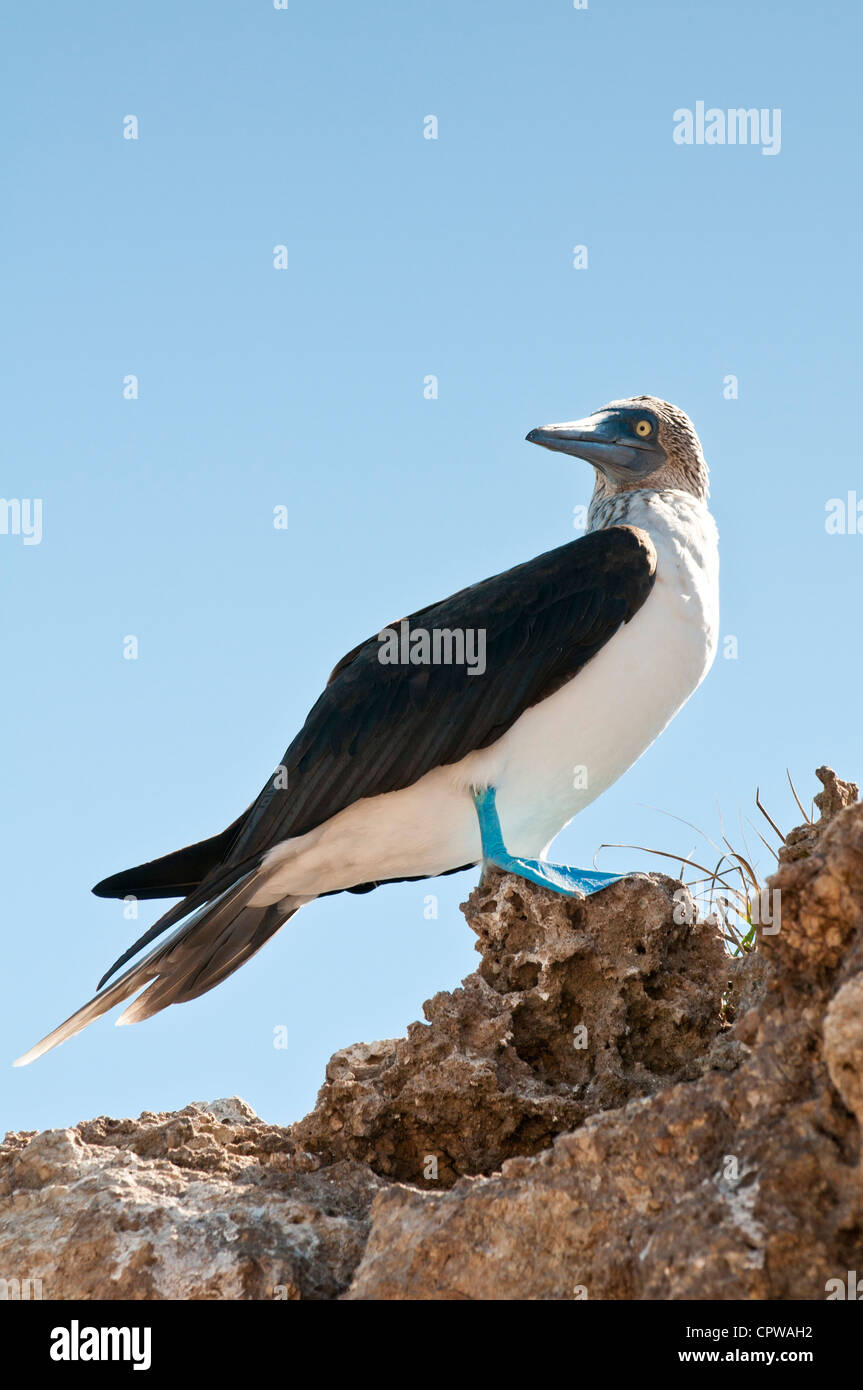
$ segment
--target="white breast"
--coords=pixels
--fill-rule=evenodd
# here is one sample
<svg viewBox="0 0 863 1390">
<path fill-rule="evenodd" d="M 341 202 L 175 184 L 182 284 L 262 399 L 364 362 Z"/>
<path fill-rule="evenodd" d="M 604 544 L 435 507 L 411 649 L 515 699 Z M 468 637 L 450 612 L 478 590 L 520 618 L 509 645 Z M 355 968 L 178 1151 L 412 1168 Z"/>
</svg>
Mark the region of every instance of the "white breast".
<svg viewBox="0 0 863 1390">
<path fill-rule="evenodd" d="M 497 787 L 497 804 L 506 843 L 511 853 L 537 858 L 570 819 L 612 784 L 651 744 L 706 675 L 716 652 L 718 629 L 718 537 L 708 509 L 683 492 L 629 493 L 626 522 L 649 532 L 657 551 L 657 581 L 642 608 L 568 685 L 522 715 L 498 742 L 450 767 L 437 769 L 402 791 L 357 802 L 315 830 L 275 847 L 264 862 L 272 870 L 255 901 L 274 902 L 288 895 L 309 896 L 371 880 L 433 874 L 480 860 L 480 840 L 470 788 L 489 784 Z"/>
<path fill-rule="evenodd" d="M 649 532 L 657 549 L 657 580 L 642 609 L 617 633 L 575 679 L 550 698 L 527 712 L 490 753 L 498 753 L 501 764 L 489 770 L 499 788 L 497 802 L 508 846 L 514 853 L 537 855 L 577 812 L 599 796 L 649 747 L 704 678 L 714 659 L 718 635 L 718 537 L 710 514 L 685 493 L 650 494 L 636 493 L 625 520 Z"/>
</svg>

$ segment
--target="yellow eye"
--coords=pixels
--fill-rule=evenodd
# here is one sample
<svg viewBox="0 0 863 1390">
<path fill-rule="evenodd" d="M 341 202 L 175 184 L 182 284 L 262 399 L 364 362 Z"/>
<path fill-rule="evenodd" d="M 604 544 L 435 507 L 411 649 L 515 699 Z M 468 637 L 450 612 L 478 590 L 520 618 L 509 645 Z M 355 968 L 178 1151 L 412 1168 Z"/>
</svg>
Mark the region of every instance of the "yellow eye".
<svg viewBox="0 0 863 1390">
<path fill-rule="evenodd" d="M 635 427 L 635 431 L 638 436 L 644 438 L 651 434 L 652 426 L 650 422 L 646 420 L 639 420 Z"/>
</svg>

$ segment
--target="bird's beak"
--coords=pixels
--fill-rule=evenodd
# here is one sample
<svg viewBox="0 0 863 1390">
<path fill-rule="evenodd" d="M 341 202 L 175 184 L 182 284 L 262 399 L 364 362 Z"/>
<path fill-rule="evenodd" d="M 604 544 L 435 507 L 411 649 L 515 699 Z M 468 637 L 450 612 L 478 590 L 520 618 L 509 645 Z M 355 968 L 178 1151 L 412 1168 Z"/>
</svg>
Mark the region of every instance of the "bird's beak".
<svg viewBox="0 0 863 1390">
<path fill-rule="evenodd" d="M 547 448 L 576 456 L 599 468 L 610 477 L 642 471 L 645 461 L 641 450 L 629 441 L 620 442 L 619 428 L 614 416 L 600 413 L 584 419 L 566 423 L 548 425 L 531 430 L 526 437 L 527 441 Z"/>
</svg>

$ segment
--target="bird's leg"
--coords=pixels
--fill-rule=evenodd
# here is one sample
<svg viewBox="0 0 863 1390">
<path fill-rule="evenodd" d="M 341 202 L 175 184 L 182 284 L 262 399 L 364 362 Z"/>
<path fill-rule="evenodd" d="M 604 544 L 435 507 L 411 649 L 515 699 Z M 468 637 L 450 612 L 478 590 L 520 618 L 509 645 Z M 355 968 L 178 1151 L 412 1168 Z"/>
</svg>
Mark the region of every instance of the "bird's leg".
<svg viewBox="0 0 863 1390">
<path fill-rule="evenodd" d="M 490 787 L 472 792 L 480 827 L 483 861 L 483 865 L 492 865 L 568 896 L 589 896 L 625 875 L 582 870 L 537 859 L 530 859 L 511 856 L 505 846 L 495 802 L 495 788 Z"/>
</svg>

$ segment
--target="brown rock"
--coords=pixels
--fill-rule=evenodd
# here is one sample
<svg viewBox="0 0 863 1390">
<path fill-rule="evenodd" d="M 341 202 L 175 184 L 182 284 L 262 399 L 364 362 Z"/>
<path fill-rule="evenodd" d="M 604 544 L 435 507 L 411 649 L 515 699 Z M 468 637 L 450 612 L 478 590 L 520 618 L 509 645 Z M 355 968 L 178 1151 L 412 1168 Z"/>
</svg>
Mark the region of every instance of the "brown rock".
<svg viewBox="0 0 863 1390">
<path fill-rule="evenodd" d="M 859 795 L 859 788 L 857 784 L 840 780 L 832 769 L 823 766 L 816 769 L 816 776 L 822 782 L 823 790 L 814 796 L 814 801 L 819 810 L 821 821 L 828 822 L 841 810 L 857 802 Z"/>
<path fill-rule="evenodd" d="M 863 1098 L 863 808 L 848 803 L 817 823 L 806 859 L 783 865 L 770 883 L 779 931 L 761 937 L 759 951 L 734 966 L 734 989 L 748 1001 L 725 1044 L 739 1044 L 738 1060 L 728 1071 L 710 1070 L 698 1081 L 682 1081 L 616 1110 L 593 1115 L 540 1156 L 509 1160 L 498 1174 L 466 1181 L 435 1197 L 403 1186 L 386 1188 L 374 1201 L 372 1232 L 348 1298 L 407 1298 L 824 1299 L 826 1281 L 863 1266 L 863 1190 L 859 1170 Z"/>
<path fill-rule="evenodd" d="M 9 1136 L 0 1150 L 0 1268 L 7 1280 L 41 1277 L 45 1298 L 660 1299 L 822 1299 L 827 1281 L 863 1267 L 863 815 L 854 786 L 819 768 L 821 820 L 792 835 L 770 890 L 757 950 L 735 961 L 724 954 L 714 925 L 695 922 L 687 891 L 661 875 L 630 878 L 583 902 L 567 900 L 506 875 L 490 874 L 464 906 L 482 961 L 460 989 L 434 997 L 404 1039 L 357 1044 L 332 1057 L 315 1111 L 289 1129 L 267 1125 L 238 1099 L 130 1120 L 96 1119 L 71 1129 Z"/>
<path fill-rule="evenodd" d="M 467 922 L 477 934 L 482 964 L 454 993 L 440 993 L 423 1007 L 428 1025 L 412 1024 L 405 1039 L 349 1047 L 332 1057 L 316 1109 L 290 1131 L 295 1144 L 325 1164 L 348 1158 L 368 1163 L 381 1175 L 437 1189 L 461 1175 L 493 1171 L 509 1156 L 535 1154 L 591 1114 L 655 1092 L 673 1081 L 698 1075 L 700 1060 L 716 1037 L 722 996 L 729 977 L 729 963 L 715 927 L 695 922 L 691 898 L 681 885 L 661 876 L 639 876 L 616 883 L 599 896 L 578 902 L 496 872 L 486 877 L 464 906 Z"/>
<path fill-rule="evenodd" d="M 263 1122 L 237 1098 L 208 1105 L 194 1104 L 170 1116 L 145 1113 L 137 1120 L 98 1119 L 69 1129 L 8 1137 L 0 1152 L 0 1264 L 7 1296 L 13 1280 L 40 1279 L 44 1299 L 334 1299 L 346 1288 L 367 1239 L 369 1203 L 382 1183 L 366 1168 L 344 1162 L 322 1173 L 304 1174 L 292 1170 L 288 1132 Z"/>
</svg>

